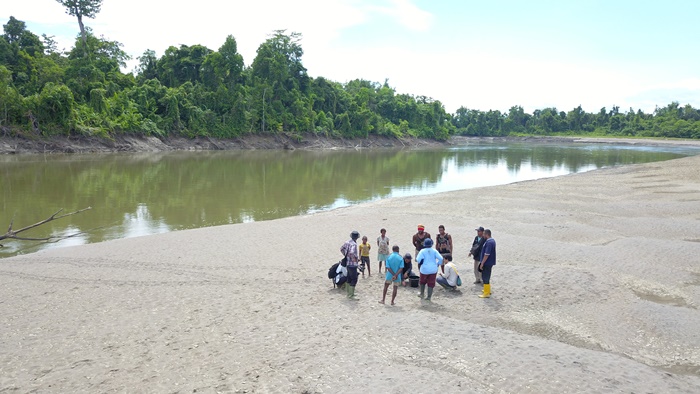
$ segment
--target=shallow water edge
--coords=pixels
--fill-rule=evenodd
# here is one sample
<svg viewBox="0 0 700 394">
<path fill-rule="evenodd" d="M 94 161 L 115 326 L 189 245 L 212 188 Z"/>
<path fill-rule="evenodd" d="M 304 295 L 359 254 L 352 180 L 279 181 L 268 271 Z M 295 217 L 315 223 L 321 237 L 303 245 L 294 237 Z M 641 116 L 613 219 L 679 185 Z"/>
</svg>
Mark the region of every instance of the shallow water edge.
<svg viewBox="0 0 700 394">
<path fill-rule="evenodd" d="M 518 137 L 475 137 L 455 136 L 445 141 L 410 138 L 399 138 L 376 136 L 354 139 L 341 139 L 320 135 L 310 134 L 299 136 L 281 133 L 272 135 L 251 135 L 235 139 L 220 139 L 204 137 L 191 138 L 179 137 L 158 138 L 152 136 L 116 135 L 110 139 L 96 137 L 72 136 L 33 137 L 4 135 L 0 137 L 0 154 L 33 154 L 78 153 L 141 152 L 228 150 L 296 149 L 313 150 L 392 148 L 427 148 L 490 142 L 500 143 L 505 142 L 536 142 L 549 143 L 576 142 L 589 143 L 645 145 L 652 146 L 669 144 L 687 146 L 700 146 L 700 140 L 662 139 L 598 138 L 536 136 Z"/>
</svg>

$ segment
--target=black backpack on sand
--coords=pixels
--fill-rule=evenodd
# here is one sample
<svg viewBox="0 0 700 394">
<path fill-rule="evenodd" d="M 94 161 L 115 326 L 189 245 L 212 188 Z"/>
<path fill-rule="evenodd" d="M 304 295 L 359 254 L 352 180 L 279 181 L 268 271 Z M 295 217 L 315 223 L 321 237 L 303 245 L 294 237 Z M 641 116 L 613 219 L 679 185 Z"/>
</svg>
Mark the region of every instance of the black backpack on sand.
<svg viewBox="0 0 700 394">
<path fill-rule="evenodd" d="M 331 279 L 334 287 L 339 287 L 339 288 L 347 281 L 347 277 L 342 275 L 337 284 L 335 279 L 337 275 L 341 275 L 340 274 L 335 272 L 337 271 L 339 265 L 343 263 L 339 262 L 334 264 L 329 268 L 328 274 L 328 278 Z"/>
<path fill-rule="evenodd" d="M 328 273 L 328 278 L 331 279 L 335 279 L 337 269 L 340 263 L 339 262 L 334 264 L 329 268 Z"/>
</svg>

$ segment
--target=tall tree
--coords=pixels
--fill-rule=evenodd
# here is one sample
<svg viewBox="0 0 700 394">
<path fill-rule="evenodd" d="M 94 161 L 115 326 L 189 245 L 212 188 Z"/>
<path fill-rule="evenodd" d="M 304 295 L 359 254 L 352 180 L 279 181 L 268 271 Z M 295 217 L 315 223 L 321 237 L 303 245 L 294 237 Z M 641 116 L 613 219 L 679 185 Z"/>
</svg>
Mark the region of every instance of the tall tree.
<svg viewBox="0 0 700 394">
<path fill-rule="evenodd" d="M 4 36 L 8 43 L 12 44 L 19 41 L 23 33 L 26 29 L 26 23 L 22 21 L 18 20 L 11 15 L 7 24 L 3 25 Z"/>
<path fill-rule="evenodd" d="M 141 83 L 149 79 L 157 78 L 157 71 L 156 67 L 157 63 L 157 58 L 154 51 L 148 48 L 141 56 L 137 57 L 139 63 L 136 69 L 137 74 L 139 77 Z"/>
<path fill-rule="evenodd" d="M 87 36 L 82 18 L 84 17 L 93 19 L 100 11 L 102 3 L 102 0 L 55 0 L 66 8 L 66 14 L 77 17 L 85 52 L 87 56 Z"/>
</svg>

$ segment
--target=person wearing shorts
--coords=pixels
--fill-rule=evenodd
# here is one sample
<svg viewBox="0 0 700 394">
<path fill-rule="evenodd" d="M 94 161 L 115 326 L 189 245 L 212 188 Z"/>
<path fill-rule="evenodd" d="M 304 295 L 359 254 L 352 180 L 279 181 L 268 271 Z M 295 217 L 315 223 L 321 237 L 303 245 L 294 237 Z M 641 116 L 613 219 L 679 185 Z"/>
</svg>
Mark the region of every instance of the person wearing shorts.
<svg viewBox="0 0 700 394">
<path fill-rule="evenodd" d="M 404 264 L 403 259 L 399 254 L 399 247 L 395 244 L 392 249 L 393 253 L 387 258 L 385 267 L 386 269 L 385 281 L 382 299 L 379 303 L 384 304 L 389 285 L 393 285 L 391 305 L 395 305 L 395 300 L 398 287 L 402 280 L 402 275 Z"/>
<path fill-rule="evenodd" d="M 382 228 L 380 231 L 380 235 L 377 239 L 378 252 L 378 256 L 377 258 L 379 266 L 379 273 L 382 274 L 382 264 L 386 261 L 390 254 L 389 245 L 390 240 L 386 235 L 386 229 Z"/>
<path fill-rule="evenodd" d="M 420 283 L 420 292 L 418 296 L 422 299 L 424 298 L 424 291 L 427 284 L 428 287 L 428 292 L 425 301 L 431 301 L 432 294 L 435 286 L 437 274 L 439 267 L 443 262 L 443 256 L 438 251 L 433 248 L 433 240 L 428 238 L 424 242 L 424 247 L 417 255 L 416 260 L 418 263 L 420 274 L 419 285 Z"/>
<path fill-rule="evenodd" d="M 368 238 L 364 235 L 362 238 L 362 243 L 358 245 L 358 248 L 361 262 L 359 270 L 362 274 L 363 279 L 364 277 L 364 273 L 365 267 L 367 268 L 368 276 L 371 276 L 370 259 L 370 253 L 371 245 L 367 242 Z"/>
</svg>

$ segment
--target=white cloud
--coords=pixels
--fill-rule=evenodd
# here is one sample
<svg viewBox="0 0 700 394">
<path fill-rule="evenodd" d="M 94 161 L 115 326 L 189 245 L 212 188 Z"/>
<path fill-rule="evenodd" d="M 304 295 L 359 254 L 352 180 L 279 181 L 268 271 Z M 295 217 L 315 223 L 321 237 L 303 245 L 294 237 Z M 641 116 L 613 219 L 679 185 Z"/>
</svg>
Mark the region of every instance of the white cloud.
<svg viewBox="0 0 700 394">
<path fill-rule="evenodd" d="M 317 0 L 293 1 L 222 2 L 214 0 L 198 0 L 196 7 L 179 8 L 135 0 L 106 2 L 97 20 L 102 25 L 106 35 L 123 43 L 128 48 L 139 48 L 140 53 L 148 47 L 160 54 L 169 46 L 201 44 L 215 50 L 221 46 L 228 35 L 233 35 L 247 64 L 251 63 L 259 45 L 263 43 L 274 30 L 283 30 L 301 32 L 304 38 L 304 43 L 312 46 L 325 45 L 337 36 L 339 30 L 362 21 L 363 15 L 345 1 L 321 1 Z M 129 27 L 125 29 L 125 20 Z"/>
<path fill-rule="evenodd" d="M 620 108 L 627 110 L 630 106 L 636 109 L 641 109 L 646 112 L 651 112 L 658 106 L 663 107 L 669 104 L 673 101 L 677 101 L 681 105 L 689 104 L 696 108 L 700 107 L 700 78 L 688 78 L 677 80 L 640 86 L 636 89 L 631 89 L 625 101 L 632 104 Z"/>
<path fill-rule="evenodd" d="M 388 0 L 381 2 L 366 0 L 260 0 L 253 2 L 223 2 L 215 0 L 201 0 L 189 5 L 164 1 L 105 0 L 101 11 L 95 20 L 84 21 L 98 34 L 125 44 L 123 49 L 135 58 L 148 49 L 154 49 L 159 56 L 169 46 L 201 44 L 215 50 L 222 45 L 227 35 L 233 35 L 247 65 L 251 64 L 258 48 L 273 30 L 280 29 L 302 33 L 303 61 L 311 76 L 343 82 L 358 78 L 382 83 L 386 77 L 398 92 L 432 97 L 441 101 L 450 113 L 460 106 L 481 110 L 496 109 L 506 111 L 511 105 L 522 105 L 527 112 L 550 105 L 566 112 L 579 105 L 590 112 L 617 104 L 624 109 L 632 107 L 650 111 L 657 105 L 666 105 L 672 100 L 687 101 L 695 106 L 699 106 L 700 79 L 679 75 L 669 81 L 668 70 L 631 69 L 625 64 L 582 63 L 580 59 L 562 59 L 554 52 L 538 52 L 536 57 L 513 56 L 486 36 L 476 44 L 457 34 L 446 36 L 431 36 L 432 26 L 443 22 L 440 17 L 420 8 L 411 0 Z M 0 15 L 5 21 L 11 15 L 28 23 L 33 33 L 55 35 L 60 47 L 71 48 L 78 33 L 77 23 L 55 0 L 24 0 L 4 3 Z M 408 40 L 387 42 L 378 34 L 376 40 L 363 42 L 344 36 L 349 29 L 359 27 L 370 33 L 386 28 L 387 18 L 398 23 L 390 26 L 399 34 L 415 32 L 427 42 L 436 42 L 436 47 L 425 47 Z M 459 31 L 459 25 L 440 29 Z M 136 63 L 134 59 L 128 66 L 130 71 Z"/>
<path fill-rule="evenodd" d="M 247 64 L 251 63 L 259 45 L 263 43 L 273 31 L 278 29 L 303 33 L 303 49 L 325 46 L 337 37 L 342 29 L 361 23 L 366 19 L 366 12 L 361 3 L 345 0 L 324 0 L 225 2 L 214 0 L 198 0 L 195 5 L 158 1 L 128 0 L 105 0 L 102 9 L 95 19 L 84 19 L 85 24 L 91 27 L 95 33 L 124 44 L 124 50 L 133 56 L 137 56 L 147 49 L 154 49 L 159 56 L 169 46 L 201 44 L 215 50 L 221 46 L 228 35 L 234 36 Z M 1 13 L 35 25 L 41 25 L 42 30 L 34 33 L 53 35 L 69 48 L 78 32 L 77 20 L 65 13 L 61 5 L 51 0 L 27 0 L 20 2 L 14 2 Z"/>
<path fill-rule="evenodd" d="M 566 112 L 581 104 L 586 111 L 596 111 L 602 106 L 609 106 L 622 103 L 626 93 L 635 86 L 633 81 L 626 75 L 581 64 L 517 58 L 494 52 L 446 52 L 436 51 L 429 53 L 417 49 L 389 46 L 356 48 L 352 53 L 340 47 L 328 54 L 338 60 L 331 66 L 314 70 L 320 75 L 342 82 L 359 77 L 381 83 L 386 77 L 397 92 L 431 97 L 441 101 L 449 112 L 454 112 L 460 106 L 482 110 L 497 109 L 506 112 L 511 106 L 520 105 L 528 112 L 550 106 Z"/>
<path fill-rule="evenodd" d="M 431 13 L 421 9 L 409 0 L 390 0 L 388 6 L 372 6 L 367 9 L 383 14 L 384 14 L 396 19 L 399 23 L 410 30 L 423 31 L 428 31 L 432 25 L 435 18 Z"/>
</svg>

